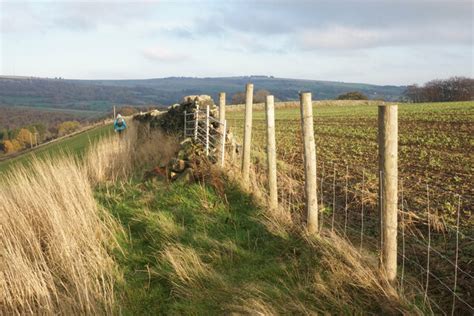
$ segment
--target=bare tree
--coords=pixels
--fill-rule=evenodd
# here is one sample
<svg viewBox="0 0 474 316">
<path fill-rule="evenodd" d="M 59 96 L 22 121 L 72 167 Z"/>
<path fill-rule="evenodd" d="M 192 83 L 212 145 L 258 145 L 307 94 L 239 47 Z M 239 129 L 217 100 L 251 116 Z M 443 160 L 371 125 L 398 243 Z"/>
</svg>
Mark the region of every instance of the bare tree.
<svg viewBox="0 0 474 316">
<path fill-rule="evenodd" d="M 474 100 L 474 79 L 463 77 L 454 77 L 444 80 L 432 80 L 424 84 L 424 86 L 420 87 L 415 84 L 408 86 L 404 94 L 409 99 L 413 102 L 438 102 L 461 101 L 467 101 Z"/>
</svg>

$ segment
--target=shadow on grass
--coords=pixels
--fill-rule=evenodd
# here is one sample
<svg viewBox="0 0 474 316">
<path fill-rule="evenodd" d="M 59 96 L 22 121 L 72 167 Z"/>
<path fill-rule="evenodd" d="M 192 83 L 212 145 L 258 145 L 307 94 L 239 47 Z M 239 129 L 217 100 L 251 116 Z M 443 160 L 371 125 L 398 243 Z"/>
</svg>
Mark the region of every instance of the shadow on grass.
<svg viewBox="0 0 474 316">
<path fill-rule="evenodd" d="M 225 193 L 228 203 L 224 203 L 211 186 L 197 184 L 185 185 L 173 184 L 169 186 L 163 183 L 150 181 L 145 183 L 135 182 L 97 190 L 97 199 L 124 225 L 127 236 L 122 236 L 123 252 L 114 254 L 123 271 L 123 280 L 118 284 L 119 308 L 122 314 L 206 314 L 253 313 L 272 314 L 279 313 L 302 314 L 328 312 L 333 313 L 382 312 L 384 308 L 373 302 L 367 302 L 368 295 L 341 298 L 337 304 L 325 299 L 328 293 L 318 293 L 326 290 L 325 279 L 330 279 L 329 274 L 320 264 L 323 254 L 316 248 L 308 247 L 307 242 L 298 236 L 281 237 L 271 234 L 260 220 L 262 211 L 254 202 L 251 196 L 243 192 L 234 183 L 227 183 Z"/>
</svg>

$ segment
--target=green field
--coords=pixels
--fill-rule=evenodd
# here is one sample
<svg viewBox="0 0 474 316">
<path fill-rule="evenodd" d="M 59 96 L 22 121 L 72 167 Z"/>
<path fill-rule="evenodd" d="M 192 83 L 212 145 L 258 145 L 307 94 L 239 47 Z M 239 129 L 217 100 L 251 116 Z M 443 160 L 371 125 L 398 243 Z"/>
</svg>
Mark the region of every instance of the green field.
<svg viewBox="0 0 474 316">
<path fill-rule="evenodd" d="M 102 137 L 111 133 L 112 129 L 111 125 L 107 125 L 94 128 L 85 132 L 42 146 L 36 150 L 2 161 L 0 161 L 0 173 L 4 172 L 19 164 L 26 164 L 34 157 L 41 158 L 49 156 L 53 156 L 62 153 L 69 153 L 79 156 L 83 154 L 91 142 L 96 141 Z"/>
</svg>

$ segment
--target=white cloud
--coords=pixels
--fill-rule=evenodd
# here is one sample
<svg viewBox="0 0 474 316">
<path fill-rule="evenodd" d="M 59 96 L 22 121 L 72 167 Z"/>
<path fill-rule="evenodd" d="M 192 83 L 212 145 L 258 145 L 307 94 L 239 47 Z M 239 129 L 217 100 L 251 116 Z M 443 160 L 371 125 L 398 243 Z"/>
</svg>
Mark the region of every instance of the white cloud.
<svg viewBox="0 0 474 316">
<path fill-rule="evenodd" d="M 178 52 L 172 51 L 165 47 L 153 47 L 142 50 L 143 56 L 149 60 L 153 61 L 164 62 L 181 62 L 187 60 L 191 58 L 191 56 L 185 53 Z"/>
<path fill-rule="evenodd" d="M 104 0 L 92 2 L 75 1 L 39 2 L 24 1 L 12 2 L 4 2 L 0 0 L 0 32 L 9 33 L 21 33 L 42 32 L 52 30 L 59 30 L 80 31 L 93 30 L 103 25 L 111 25 L 120 27 L 149 18 L 160 5 L 160 4 L 154 1 L 122 1 Z"/>
<path fill-rule="evenodd" d="M 371 28 L 351 27 L 338 25 L 317 29 L 304 30 L 299 33 L 296 38 L 296 44 L 300 47 L 306 50 L 329 49 L 356 49 L 395 46 L 450 45 L 448 44 L 468 45 L 472 45 L 472 33 L 468 30 L 455 30 L 446 28 L 444 24 L 440 26 L 421 26 L 414 28 Z"/>
<path fill-rule="evenodd" d="M 353 28 L 341 26 L 336 26 L 324 29 L 316 29 L 304 31 L 299 35 L 297 40 L 301 47 L 308 50 L 321 48 L 326 49 L 337 49 L 360 48 L 373 46 L 380 42 L 382 35 L 380 31 L 374 30 Z"/>
</svg>

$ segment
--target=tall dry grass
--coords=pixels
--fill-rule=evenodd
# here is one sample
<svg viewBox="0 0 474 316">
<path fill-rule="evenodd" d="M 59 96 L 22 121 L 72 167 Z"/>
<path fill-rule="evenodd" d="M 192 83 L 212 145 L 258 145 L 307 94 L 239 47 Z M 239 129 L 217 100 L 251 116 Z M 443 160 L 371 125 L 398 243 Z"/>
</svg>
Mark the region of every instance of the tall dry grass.
<svg viewBox="0 0 474 316">
<path fill-rule="evenodd" d="M 166 163 L 174 156 L 179 147 L 179 142 L 176 136 L 167 135 L 158 130 L 152 130 L 145 124 L 135 122 L 130 120 L 127 130 L 122 137 L 115 135 L 111 137 L 106 137 L 91 145 L 85 158 L 88 176 L 93 184 L 109 182 L 115 182 L 121 179 L 126 179 L 130 177 L 134 171 L 142 171 L 145 169 L 155 167 L 161 163 Z"/>
<path fill-rule="evenodd" d="M 98 207 L 93 194 L 93 186 L 128 179 L 135 167 L 156 163 L 168 157 L 176 148 L 176 139 L 165 135 L 139 135 L 139 129 L 130 119 L 129 127 L 122 137 L 115 135 L 104 138 L 91 145 L 81 161 L 65 153 L 58 157 L 35 160 L 27 167 L 19 166 L 1 177 L 0 185 L 0 315 L 19 314 L 101 314 L 114 312 L 114 284 L 119 274 L 115 264 L 110 255 L 111 248 L 118 247 L 115 237 L 122 232 L 120 227 L 109 214 Z"/>
<path fill-rule="evenodd" d="M 98 208 L 84 166 L 73 158 L 67 157 L 52 158 L 41 161 L 35 159 L 30 167 L 18 167 L 3 177 L 0 186 L 0 250 L 0 314 L 97 314 L 111 311 L 114 301 L 113 287 L 115 270 L 114 263 L 108 253 L 109 247 L 113 245 L 115 232 L 117 228 L 112 218 Z"/>
<path fill-rule="evenodd" d="M 118 246 L 115 239 L 121 232 L 119 226 L 108 213 L 100 209 L 94 199 L 93 190 L 94 185 L 127 177 L 131 172 L 136 154 L 133 148 L 136 141 L 136 130 L 134 124 L 129 124 L 130 128 L 121 138 L 116 135 L 104 138 L 91 146 L 81 161 L 69 155 L 32 161 L 31 165 L 26 167 L 20 166 L 2 176 L 0 183 L 0 250 L 0 314 L 97 314 L 112 313 L 114 309 L 114 281 L 119 275 L 110 254 L 111 249 Z"/>
<path fill-rule="evenodd" d="M 84 164 L 86 168 L 88 176 L 92 184 L 103 183 L 109 181 L 113 182 L 128 177 L 131 173 L 135 156 L 134 146 L 137 142 L 137 138 L 136 125 L 130 122 L 126 131 L 121 135 L 116 134 L 108 137 L 104 137 L 95 143 L 91 144 L 84 159 Z"/>
</svg>

